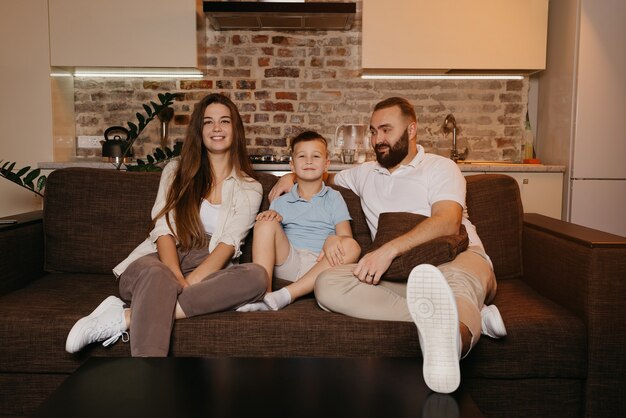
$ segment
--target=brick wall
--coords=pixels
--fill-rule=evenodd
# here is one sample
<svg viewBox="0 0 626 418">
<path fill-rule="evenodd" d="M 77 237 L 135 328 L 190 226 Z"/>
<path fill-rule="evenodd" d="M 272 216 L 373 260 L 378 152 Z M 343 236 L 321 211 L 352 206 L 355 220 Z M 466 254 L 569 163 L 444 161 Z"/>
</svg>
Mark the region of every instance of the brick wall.
<svg viewBox="0 0 626 418">
<path fill-rule="evenodd" d="M 445 115 L 452 112 L 457 119 L 459 148 L 469 148 L 468 159 L 491 160 L 514 160 L 518 158 L 528 99 L 528 79 L 517 81 L 459 81 L 439 80 L 401 81 L 361 80 L 360 75 L 361 30 L 359 13 L 356 24 L 350 31 L 296 32 L 246 31 L 214 31 L 210 27 L 200 28 L 199 45 L 200 67 L 206 76 L 201 80 L 115 79 L 96 78 L 75 80 L 77 135 L 100 135 L 111 125 L 125 125 L 147 100 L 154 100 L 159 92 L 181 92 L 185 98 L 175 104 L 175 119 L 170 125 L 170 138 L 182 139 L 194 103 L 209 92 L 224 92 L 238 105 L 246 126 L 250 154 L 286 153 L 287 139 L 306 129 L 316 130 L 332 141 L 337 125 L 344 123 L 368 123 L 373 105 L 384 98 L 395 95 L 404 96 L 413 103 L 418 114 L 418 140 L 430 152 L 449 155 L 452 134 L 444 135 L 441 128 Z M 154 121 L 137 142 L 135 153 L 140 157 L 159 143 L 159 122 Z M 78 155 L 87 155 L 93 150 L 79 150 Z"/>
</svg>

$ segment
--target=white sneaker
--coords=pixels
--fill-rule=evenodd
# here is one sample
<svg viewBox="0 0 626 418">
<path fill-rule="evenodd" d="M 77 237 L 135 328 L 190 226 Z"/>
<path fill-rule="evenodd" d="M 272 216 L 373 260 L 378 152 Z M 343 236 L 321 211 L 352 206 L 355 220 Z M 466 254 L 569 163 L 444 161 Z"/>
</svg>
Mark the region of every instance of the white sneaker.
<svg viewBox="0 0 626 418">
<path fill-rule="evenodd" d="M 507 332 L 502 318 L 500 313 L 498 309 L 495 305 L 484 305 L 481 311 L 481 333 L 490 337 L 495 338 L 500 338 L 506 336 Z"/>
<path fill-rule="evenodd" d="M 107 346 L 114 343 L 121 337 L 123 341 L 128 341 L 127 328 L 124 317 L 124 302 L 120 299 L 114 296 L 109 296 L 89 315 L 78 320 L 69 332 L 66 342 L 66 351 L 69 353 L 74 353 L 79 351 L 87 345 L 96 342 L 104 341 L 103 346 Z"/>
<path fill-rule="evenodd" d="M 439 393 L 450 393 L 456 390 L 460 383 L 460 336 L 458 315 L 455 298 L 448 284 L 443 275 L 436 267 L 426 264 L 415 267 L 410 273 L 407 284 L 407 298 L 408 308 L 413 320 L 417 326 L 423 358 L 423 373 L 425 382 L 430 389 Z"/>
</svg>

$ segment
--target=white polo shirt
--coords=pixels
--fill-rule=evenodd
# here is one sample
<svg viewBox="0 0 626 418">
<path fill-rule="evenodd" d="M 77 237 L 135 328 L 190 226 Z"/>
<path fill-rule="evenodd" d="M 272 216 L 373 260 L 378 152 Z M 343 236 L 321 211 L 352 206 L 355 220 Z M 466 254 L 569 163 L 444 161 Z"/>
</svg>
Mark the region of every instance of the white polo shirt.
<svg viewBox="0 0 626 418">
<path fill-rule="evenodd" d="M 475 228 L 468 219 L 465 203 L 466 189 L 466 181 L 456 163 L 447 158 L 425 152 L 422 146 L 418 145 L 418 152 L 415 158 L 409 163 L 401 166 L 391 173 L 375 161 L 361 164 L 353 168 L 341 171 L 334 178 L 334 184 L 348 188 L 360 197 L 361 204 L 373 239 L 376 235 L 379 215 L 384 212 L 407 212 L 419 214 L 430 217 L 432 205 L 438 201 L 449 200 L 459 203 L 463 209 L 462 223 L 465 225 L 471 245 L 482 245 Z"/>
</svg>

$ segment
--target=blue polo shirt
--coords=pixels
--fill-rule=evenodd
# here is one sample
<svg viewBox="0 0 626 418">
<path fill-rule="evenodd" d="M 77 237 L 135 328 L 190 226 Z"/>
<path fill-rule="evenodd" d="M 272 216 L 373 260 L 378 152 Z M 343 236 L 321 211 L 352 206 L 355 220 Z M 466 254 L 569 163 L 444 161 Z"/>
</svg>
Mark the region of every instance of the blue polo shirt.
<svg viewBox="0 0 626 418">
<path fill-rule="evenodd" d="M 293 247 L 300 249 L 307 249 L 317 254 L 321 252 L 324 243 L 328 236 L 335 234 L 335 226 L 342 221 L 351 220 L 345 201 L 339 192 L 324 185 L 321 190 L 308 201 L 299 196 L 296 183 L 290 191 L 272 202 L 270 208 L 279 213 L 283 218 L 281 223 L 285 233 Z"/>
</svg>

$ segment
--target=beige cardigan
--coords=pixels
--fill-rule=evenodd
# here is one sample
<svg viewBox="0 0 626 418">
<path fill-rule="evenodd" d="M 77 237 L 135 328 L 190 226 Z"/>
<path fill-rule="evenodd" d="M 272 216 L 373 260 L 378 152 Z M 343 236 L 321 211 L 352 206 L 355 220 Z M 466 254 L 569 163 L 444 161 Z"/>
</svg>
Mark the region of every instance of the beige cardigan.
<svg viewBox="0 0 626 418">
<path fill-rule="evenodd" d="M 211 253 L 220 242 L 231 245 L 235 248 L 233 259 L 238 258 L 241 254 L 240 247 L 248 232 L 254 224 L 256 215 L 259 209 L 262 198 L 262 187 L 260 183 L 249 177 L 241 178 L 234 169 L 231 173 L 222 183 L 222 203 L 219 211 L 216 232 L 212 235 L 209 245 L 209 249 Z M 170 210 L 170 222 L 173 229 L 170 230 L 164 215 L 157 219 L 155 225 L 148 238 L 132 251 L 130 255 L 113 269 L 114 276 L 119 277 L 132 262 L 143 256 L 157 252 L 156 242 L 159 237 L 165 235 L 176 236 L 175 214 Z M 153 218 L 159 213 L 164 206 L 168 190 L 172 182 L 179 162 L 175 160 L 165 166 L 161 176 L 158 192 L 151 214 Z"/>
</svg>

